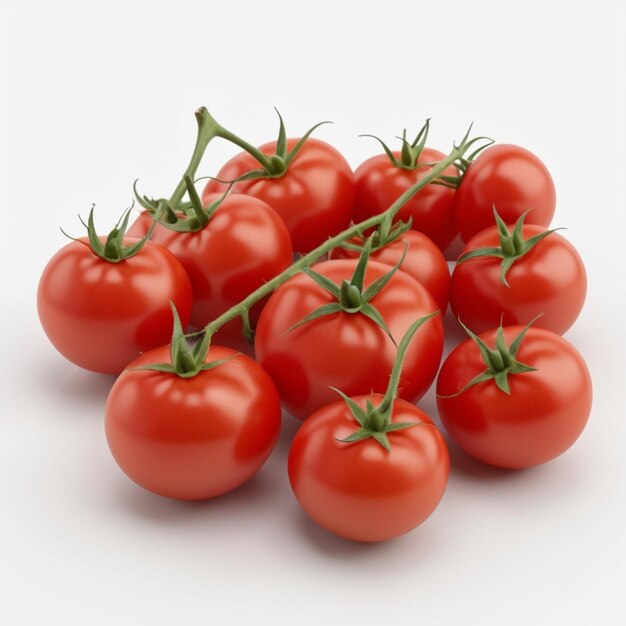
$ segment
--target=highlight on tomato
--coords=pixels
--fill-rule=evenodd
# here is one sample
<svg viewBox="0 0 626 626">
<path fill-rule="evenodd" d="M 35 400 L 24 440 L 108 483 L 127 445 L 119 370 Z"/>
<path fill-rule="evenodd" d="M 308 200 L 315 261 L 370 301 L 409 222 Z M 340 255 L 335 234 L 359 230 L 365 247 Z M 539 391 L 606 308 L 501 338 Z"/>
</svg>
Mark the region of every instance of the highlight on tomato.
<svg viewBox="0 0 626 626">
<path fill-rule="evenodd" d="M 246 482 L 260 469 L 271 453 L 279 436 L 281 417 L 280 398 L 268 374 L 252 359 L 227 347 L 212 345 L 208 334 L 192 348 L 186 341 L 180 320 L 174 309 L 174 331 L 171 347 L 161 347 L 143 354 L 126 368 L 113 385 L 107 400 L 105 415 L 105 428 L 108 444 L 118 465 L 138 485 L 159 495 L 177 499 L 192 500 L 211 498 L 227 493 Z"/>
<path fill-rule="evenodd" d="M 507 227 L 495 207 L 493 211 L 496 224 L 472 238 L 459 258 L 452 274 L 450 285 L 450 303 L 452 311 L 472 331 L 479 333 L 495 327 L 501 322 L 505 325 L 523 324 L 541 314 L 534 325 L 561 334 L 570 328 L 580 314 L 585 300 L 587 283 L 584 264 L 573 246 L 553 230 L 546 231 L 540 226 L 524 223 L 527 213 L 522 214 L 512 230 Z"/>
<path fill-rule="evenodd" d="M 453 350 L 443 364 L 437 380 L 437 404 L 442 423 L 449 436 L 468 454 L 488 464 L 503 468 L 520 469 L 542 464 L 562 454 L 578 439 L 588 420 L 592 401 L 592 385 L 590 375 L 584 360 L 574 347 L 559 335 L 544 329 L 532 327 L 524 326 L 498 327 L 478 336 L 466 327 L 470 338 Z"/>
<path fill-rule="evenodd" d="M 372 216 L 383 212 L 406 191 L 431 171 L 432 166 L 446 157 L 444 153 L 426 146 L 429 128 L 429 119 L 411 142 L 407 141 L 405 129 L 402 138 L 402 147 L 400 151 L 393 151 L 380 139 L 372 135 L 363 135 L 378 140 L 385 152 L 368 159 L 355 170 L 356 192 L 356 206 L 353 220 L 358 223 Z M 424 234 L 444 252 L 458 233 L 451 204 L 455 193 L 454 186 L 437 183 L 429 183 L 407 202 L 403 205 L 395 219 L 406 221 L 411 220 L 412 228 Z M 442 176 L 456 179 L 459 173 L 454 166 L 450 166 L 443 171 Z"/>
<path fill-rule="evenodd" d="M 350 396 L 372 392 L 385 392 L 397 350 L 395 341 L 402 337 L 415 318 L 437 312 L 437 304 L 425 288 L 398 267 L 402 259 L 392 268 L 376 262 L 369 262 L 370 238 L 358 260 L 333 260 L 322 262 L 292 277 L 273 293 L 260 316 L 255 337 L 256 358 L 275 382 L 287 411 L 301 420 L 334 399 L 334 393 L 328 386 L 338 386 Z M 422 396 L 433 381 L 440 363 L 443 347 L 443 330 L 441 315 L 429 320 L 427 332 L 419 333 L 408 351 L 399 392 L 401 398 L 414 401 Z"/>
<path fill-rule="evenodd" d="M 393 267 L 403 257 L 399 267 L 423 285 L 433 297 L 443 316 L 448 306 L 450 274 L 447 262 L 439 248 L 425 234 L 411 229 L 411 222 L 398 222 L 392 226 L 390 220 L 384 220 L 372 235 L 371 259 Z M 365 237 L 357 237 L 347 241 L 331 251 L 331 259 L 349 258 L 357 258 L 362 251 L 365 244 Z"/>
<path fill-rule="evenodd" d="M 411 531 L 429 517 L 443 496 L 447 483 L 449 471 L 449 458 L 445 441 L 431 419 L 416 406 L 396 397 L 402 363 L 413 335 L 432 316 L 426 316 L 413 323 L 402 339 L 385 394 L 369 394 L 350 397 L 341 391 L 335 390 L 342 398 L 318 410 L 303 423 L 292 442 L 288 463 L 289 479 L 296 498 L 306 513 L 322 527 L 344 538 L 366 542 L 385 541 Z"/>
<path fill-rule="evenodd" d="M 57 252 L 45 267 L 38 286 L 37 299 L 38 314 L 45 333 L 57 350 L 68 360 L 85 369 L 107 374 L 117 374 L 142 353 L 168 342 L 171 332 L 170 301 L 176 305 L 184 324 L 189 320 L 192 303 L 191 283 L 183 267 L 171 253 L 160 245 L 147 241 L 147 236 L 140 239 L 125 236 L 130 213 L 130 208 L 106 238 L 96 235 L 92 206 L 86 226 L 88 236 L 76 239 Z"/>
<path fill-rule="evenodd" d="M 190 327 L 201 330 L 206 324 L 237 304 L 256 289 L 291 265 L 293 253 L 289 234 L 283 221 L 271 207 L 257 198 L 240 194 L 207 194 L 203 204 L 195 191 L 192 181 L 188 178 L 186 183 L 192 204 L 188 214 L 169 212 L 161 214 L 153 209 L 143 213 L 134 225 L 138 233 L 144 232 L 152 218 L 159 220 L 150 238 L 170 250 L 182 264 L 190 278 L 193 292 L 193 306 L 190 319 Z M 248 319 L 237 318 L 221 328 L 217 337 L 220 344 L 247 352 L 244 334 L 250 337 L 264 303 L 260 302 L 251 309 Z"/>
<path fill-rule="evenodd" d="M 495 205 L 506 223 L 511 224 L 516 222 L 524 212 L 528 211 L 528 223 L 546 227 L 550 225 L 554 213 L 556 202 L 555 186 L 547 168 L 539 158 L 527 149 L 512 144 L 498 144 L 487 148 L 468 166 L 454 195 L 453 210 L 457 229 L 466 243 L 476 234 L 492 225 L 492 209 Z"/>
<path fill-rule="evenodd" d="M 255 197 L 270 205 L 283 219 L 290 233 L 294 251 L 301 253 L 308 252 L 347 227 L 353 214 L 355 201 L 354 174 L 344 157 L 328 143 L 309 137 L 320 124 L 316 125 L 300 138 L 287 138 L 283 120 L 279 113 L 280 126 L 278 139 L 256 148 L 220 127 L 219 136 L 241 146 L 244 151 L 229 160 L 219 171 L 216 178 L 208 182 L 202 195 L 203 202 L 213 193 L 223 193 L 226 188 L 226 181 L 235 181 L 232 191 Z"/>
</svg>

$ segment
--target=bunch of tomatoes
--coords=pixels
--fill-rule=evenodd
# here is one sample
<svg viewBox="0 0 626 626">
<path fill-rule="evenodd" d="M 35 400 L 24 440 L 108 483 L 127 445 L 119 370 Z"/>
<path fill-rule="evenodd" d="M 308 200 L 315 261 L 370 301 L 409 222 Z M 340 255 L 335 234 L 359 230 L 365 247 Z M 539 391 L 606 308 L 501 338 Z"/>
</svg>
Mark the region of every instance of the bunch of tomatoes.
<svg viewBox="0 0 626 626">
<path fill-rule="evenodd" d="M 568 450 L 583 430 L 591 409 L 591 380 L 585 361 L 562 336 L 578 317 L 586 295 L 586 271 L 574 247 L 550 226 L 556 203 L 554 184 L 544 164 L 527 149 L 467 135 L 446 154 L 427 146 L 429 121 L 411 141 L 405 130 L 395 152 L 379 139 L 382 150 L 354 170 L 334 147 L 307 134 L 288 139 L 281 117 L 278 140 L 255 147 L 221 126 L 204 107 L 197 111 L 198 135 L 192 158 L 171 198 L 154 198 L 134 192 L 142 210 L 132 223 L 129 208 L 106 237 L 96 231 L 93 207 L 84 225 L 88 233 L 64 246 L 45 267 L 38 289 L 38 312 L 46 335 L 62 355 L 82 368 L 116 376 L 105 407 L 105 431 L 110 450 L 122 470 L 136 483 L 160 496 L 188 500 L 218 497 L 249 481 L 269 457 L 279 436 L 282 407 L 302 423 L 291 444 L 287 469 L 295 497 L 312 520 L 339 536 L 366 542 L 387 540 L 412 530 L 433 513 L 445 490 L 449 473 L 449 450 L 435 420 L 415 405 L 436 379 L 438 415 L 449 437 L 469 455 L 497 467 L 516 469 L 542 464 Z M 208 145 L 219 138 L 243 148 L 198 192 L 196 171 Z M 443 318 L 448 307 L 468 336 L 441 364 L 444 336 Z M 465 243 L 451 273 L 445 256 L 459 238 Z"/>
</svg>

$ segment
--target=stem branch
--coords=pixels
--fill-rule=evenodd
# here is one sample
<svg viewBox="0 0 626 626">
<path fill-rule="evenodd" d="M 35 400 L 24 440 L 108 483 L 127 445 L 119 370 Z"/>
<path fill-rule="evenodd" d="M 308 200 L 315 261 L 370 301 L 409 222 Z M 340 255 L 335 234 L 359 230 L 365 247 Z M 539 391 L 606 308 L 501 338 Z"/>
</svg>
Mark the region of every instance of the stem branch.
<svg viewBox="0 0 626 626">
<path fill-rule="evenodd" d="M 359 235 L 364 231 L 372 227 L 378 226 L 387 216 L 393 218 L 403 205 L 407 202 L 425 186 L 440 175 L 448 167 L 456 162 L 476 140 L 462 142 L 460 146 L 455 145 L 447 157 L 434 166 L 429 173 L 400 196 L 386 211 L 352 226 L 331 238 L 299 259 L 281 273 L 270 280 L 207 325 L 203 332 L 209 335 L 216 333 L 220 327 L 235 318 L 242 315 L 242 309 L 248 310 L 261 299 L 270 294 L 277 288 L 297 273 L 310 266 L 325 254 L 349 239 Z M 219 136 L 224 137 L 220 132 Z"/>
</svg>

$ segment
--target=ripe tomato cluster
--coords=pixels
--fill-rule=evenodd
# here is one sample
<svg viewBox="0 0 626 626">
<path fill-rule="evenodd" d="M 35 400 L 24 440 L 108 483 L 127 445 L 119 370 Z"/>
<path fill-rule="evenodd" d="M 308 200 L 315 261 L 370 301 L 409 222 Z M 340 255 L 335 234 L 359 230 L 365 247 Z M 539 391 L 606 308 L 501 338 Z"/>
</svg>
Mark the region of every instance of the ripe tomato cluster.
<svg viewBox="0 0 626 626">
<path fill-rule="evenodd" d="M 47 336 L 61 354 L 80 367 L 116 376 L 105 407 L 105 431 L 110 450 L 122 470 L 139 485 L 161 496 L 190 500 L 217 497 L 248 481 L 269 457 L 279 436 L 282 408 L 303 422 L 291 444 L 287 469 L 295 498 L 314 521 L 340 537 L 367 542 L 387 540 L 412 530 L 431 514 L 444 494 L 450 470 L 447 442 L 434 419 L 415 405 L 436 379 L 438 413 L 448 437 L 472 457 L 501 468 L 525 468 L 549 461 L 571 447 L 585 426 L 591 409 L 591 379 L 583 358 L 561 335 L 574 323 L 585 301 L 586 269 L 572 244 L 549 227 L 555 207 L 555 187 L 546 166 L 528 150 L 466 135 L 447 155 L 427 146 L 428 121 L 411 143 L 403 132 L 401 150 L 393 151 L 380 141 L 383 151 L 353 170 L 335 148 L 309 134 L 289 140 L 281 117 L 278 139 L 257 148 L 225 129 L 204 108 L 197 110 L 198 136 L 191 161 L 170 199 L 134 194 L 143 210 L 131 225 L 129 209 L 106 237 L 96 233 L 93 207 L 86 223 L 87 235 L 62 247 L 43 270 L 37 297 L 39 316 Z M 216 138 L 229 141 L 243 148 L 198 192 L 194 178 L 205 149 Z M 444 344 L 443 318 L 448 308 L 469 336 L 441 362 Z M 459 236 L 467 243 L 450 273 L 446 255 Z"/>
</svg>

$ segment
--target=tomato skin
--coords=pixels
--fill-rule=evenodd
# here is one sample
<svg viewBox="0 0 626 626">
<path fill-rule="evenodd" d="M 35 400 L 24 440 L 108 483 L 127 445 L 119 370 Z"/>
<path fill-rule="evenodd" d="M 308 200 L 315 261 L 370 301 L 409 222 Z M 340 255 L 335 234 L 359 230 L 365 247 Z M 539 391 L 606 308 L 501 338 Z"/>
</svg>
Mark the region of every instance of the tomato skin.
<svg viewBox="0 0 626 626">
<path fill-rule="evenodd" d="M 413 170 L 406 170 L 395 166 L 385 153 L 368 159 L 359 166 L 355 172 L 356 188 L 356 207 L 353 220 L 358 223 L 389 208 L 398 197 L 429 173 L 432 168 L 424 167 Z M 450 245 L 457 233 L 452 206 L 455 190 L 440 185 L 428 184 L 401 208 L 396 218 L 405 221 L 413 219 L 412 228 L 425 234 L 443 251 Z M 427 163 L 441 161 L 447 155 L 430 148 L 424 148 L 418 159 L 418 163 Z M 451 176 L 457 175 L 456 167 L 450 166 L 444 171 L 444 175 Z M 400 158 L 400 152 L 393 152 L 395 158 Z"/>
<path fill-rule="evenodd" d="M 355 193 L 354 175 L 348 163 L 338 151 L 327 143 L 310 137 L 293 161 L 284 175 L 278 178 L 267 178 L 238 182 L 233 187 L 233 192 L 254 196 L 269 204 L 283 219 L 290 233 L 294 250 L 303 253 L 308 252 L 347 227 L 354 211 Z M 259 163 L 248 153 L 242 152 L 231 159 L 222 167 L 217 176 L 220 180 L 232 180 L 251 170 L 259 169 Z M 223 193 L 227 187 L 215 180 L 210 180 L 203 191 L 202 198 L 204 203 L 209 193 Z M 259 147 L 264 154 L 274 154 L 276 142 L 271 142 Z M 291 150 L 299 139 L 287 139 L 287 149 Z"/>
<path fill-rule="evenodd" d="M 436 302 L 442 314 L 445 314 L 448 304 L 450 274 L 447 262 L 441 251 L 426 235 L 414 230 L 408 230 L 397 239 L 384 247 L 370 253 L 370 259 L 392 267 L 398 262 L 405 250 L 406 244 L 406 254 L 400 268 L 419 282 L 427 289 Z M 359 252 L 343 248 L 335 248 L 332 252 L 331 258 L 358 258 Z M 352 242 L 362 244 L 362 241 L 352 240 Z"/>
<path fill-rule="evenodd" d="M 528 223 L 547 227 L 551 222 L 556 204 L 556 194 L 552 177 L 543 162 L 531 152 L 521 147 L 508 144 L 497 144 L 486 149 L 470 164 L 454 196 L 453 209 L 457 227 L 463 240 L 467 242 L 477 233 L 493 225 L 493 206 L 507 224 L 513 224 L 526 211 L 530 210 L 526 219 Z"/>
<path fill-rule="evenodd" d="M 500 259 L 489 257 L 472 259 L 455 266 L 450 283 L 450 303 L 452 311 L 464 324 L 477 333 L 496 327 L 502 318 L 504 325 L 525 324 L 541 313 L 534 326 L 562 334 L 574 323 L 583 307 L 586 295 L 587 282 L 584 264 L 574 247 L 557 233 L 552 233 L 540 242 L 525 255 L 515 262 L 507 274 L 508 287 L 500 281 Z M 499 246 L 497 227 L 493 226 L 472 238 L 462 253 L 484 247 Z M 543 227 L 525 223 L 522 236 L 526 239 L 545 231 Z"/>
<path fill-rule="evenodd" d="M 159 245 L 148 242 L 139 253 L 118 263 L 110 263 L 96 256 L 87 245 L 86 237 L 65 246 L 53 256 L 43 271 L 38 287 L 37 302 L 39 317 L 45 333 L 56 348 L 64 357 L 82 368 L 106 374 L 117 374 L 142 352 L 169 342 L 172 330 L 172 316 L 170 301 L 175 303 L 183 324 L 188 323 L 192 302 L 191 284 L 182 266 L 171 253 Z M 131 245 L 136 239 L 124 239 L 124 246 Z"/>
<path fill-rule="evenodd" d="M 372 438 L 352 443 L 336 441 L 350 435 L 359 427 L 342 399 L 320 409 L 307 419 L 295 435 L 289 454 L 288 469 L 291 486 L 298 501 L 307 514 L 323 527 L 339 536 L 356 541 L 373 542 L 388 540 L 408 532 L 423 522 L 435 509 L 446 488 L 449 471 L 449 457 L 444 439 L 429 417 L 414 405 L 402 400 L 395 400 L 391 422 L 424 422 L 420 425 L 388 433 L 390 453 Z M 365 407 L 365 400 L 370 398 L 377 406 L 383 396 L 371 394 L 353 398 L 359 406 Z"/>
<path fill-rule="evenodd" d="M 566 451 L 577 439 L 587 423 L 592 404 L 592 387 L 590 375 L 584 360 L 572 345 L 555 333 L 532 326 L 526 334 L 516 358 L 525 365 L 535 367 L 536 371 L 509 376 L 510 396 L 498 389 L 494 381 L 477 384 L 454 398 L 437 398 L 440 418 L 448 434 L 465 452 L 484 462 L 498 467 L 516 469 L 531 467 L 549 461 Z M 437 383 L 437 395 L 449 395 L 458 392 L 473 378 L 486 369 L 476 345 L 468 339 L 452 351 L 442 366 Z M 508 345 L 523 328 L 522 326 L 504 327 L 504 335 Z M 479 335 L 492 348 L 495 344 L 496 329 Z"/>
<path fill-rule="evenodd" d="M 158 224 L 153 232 L 152 239 L 170 250 L 179 260 L 189 275 L 193 291 L 193 306 L 190 323 L 193 328 L 200 329 L 239 302 L 256 289 L 292 264 L 292 249 L 289 234 L 283 222 L 274 210 L 259 199 L 241 194 L 230 194 L 220 205 L 205 228 L 191 233 L 178 233 Z M 242 350 L 247 350 L 243 336 L 241 319 L 237 318 L 222 327 L 216 336 L 218 343 Z M 263 300 L 252 308 L 250 317 L 254 325 L 264 304 Z M 139 229 L 150 225 L 144 213 L 132 227 Z M 220 198 L 219 194 L 206 195 L 206 205 Z"/>
<path fill-rule="evenodd" d="M 109 447 L 121 469 L 137 484 L 159 495 L 177 499 L 192 500 L 211 498 L 231 491 L 251 478 L 268 458 L 278 438 L 281 420 L 280 400 L 271 379 L 253 360 L 226 347 L 210 346 L 209 360 L 213 361 L 231 356 L 230 360 L 191 378 L 181 378 L 174 374 L 131 369 L 145 364 L 169 362 L 169 347 L 161 347 L 142 355 L 125 370 L 113 385 L 107 401 L 105 416 L 105 430 Z"/>
<path fill-rule="evenodd" d="M 256 331 L 255 346 L 257 359 L 274 380 L 287 410 L 297 418 L 304 419 L 319 408 L 335 400 L 337 394 L 328 387 L 335 386 L 350 396 L 371 392 L 385 392 L 397 348 L 380 327 L 363 315 L 341 312 L 314 320 L 287 333 L 286 331 L 320 306 L 334 299 L 305 274 L 297 274 L 274 292 L 262 312 Z M 370 303 L 378 309 L 397 342 L 415 320 L 437 310 L 437 305 L 425 288 L 407 274 L 399 270 L 384 288 Z M 443 327 L 440 315 L 427 322 L 413 339 L 404 364 L 399 394 L 403 399 L 416 400 L 424 394 L 434 379 L 440 362 L 443 348 Z M 356 265 L 357 260 L 331 260 L 314 265 L 314 270 L 339 284 L 344 279 L 349 279 Z M 365 277 L 365 287 L 389 271 L 389 267 L 376 262 L 369 262 Z"/>
</svg>

